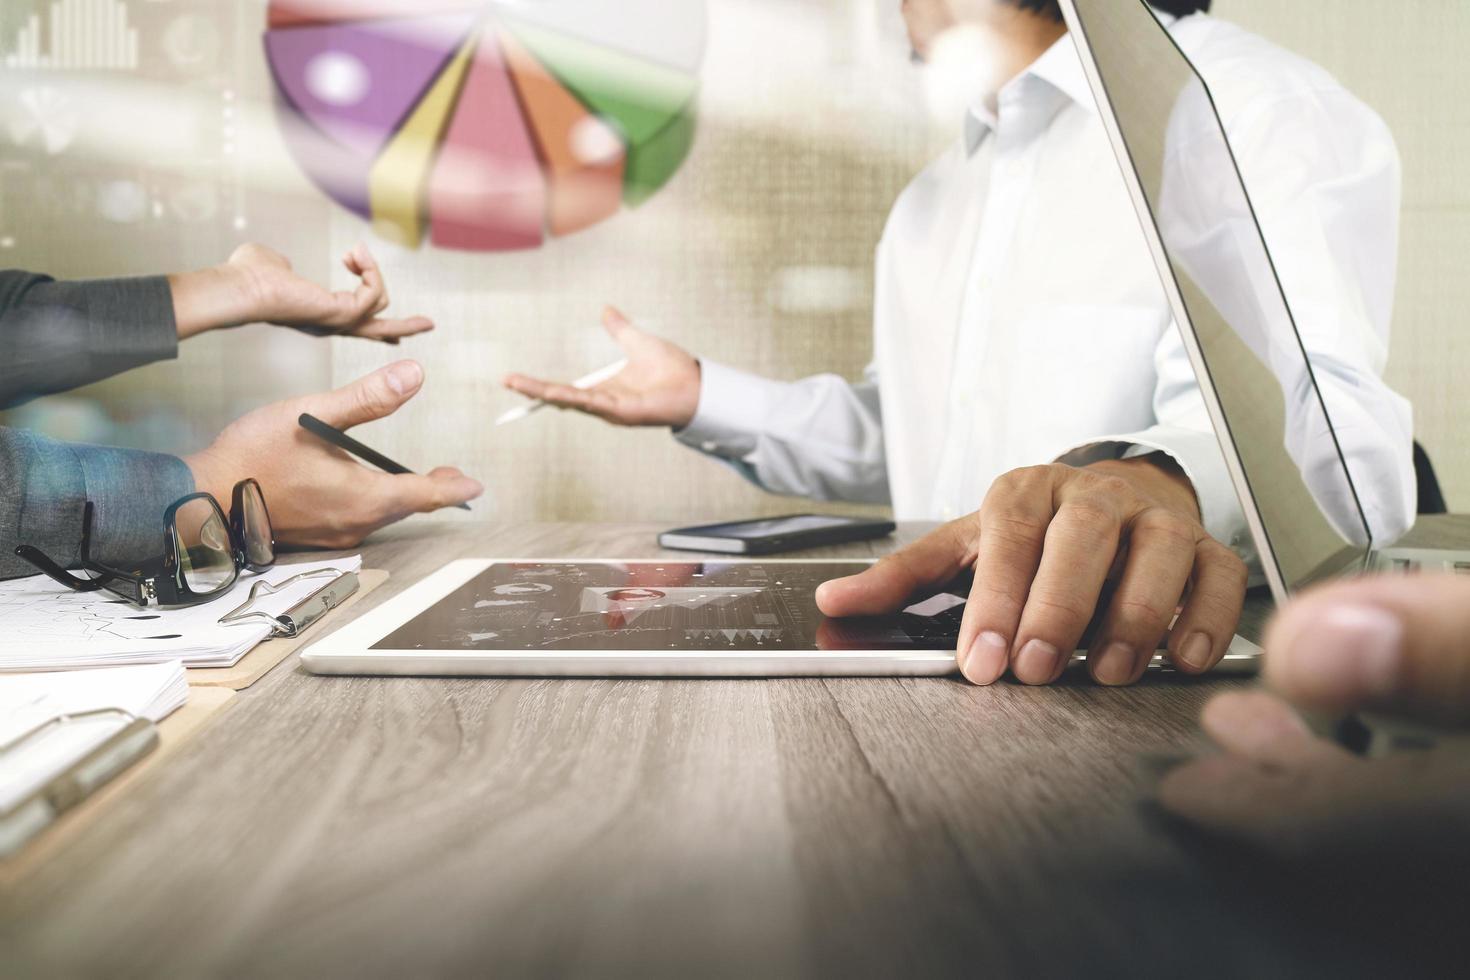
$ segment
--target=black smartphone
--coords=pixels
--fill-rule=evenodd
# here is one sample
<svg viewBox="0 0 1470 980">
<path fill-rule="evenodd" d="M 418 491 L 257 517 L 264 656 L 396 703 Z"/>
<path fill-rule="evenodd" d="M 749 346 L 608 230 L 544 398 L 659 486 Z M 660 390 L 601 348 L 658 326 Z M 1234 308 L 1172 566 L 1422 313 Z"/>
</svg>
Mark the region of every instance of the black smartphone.
<svg viewBox="0 0 1470 980">
<path fill-rule="evenodd" d="M 817 514 L 796 514 L 776 517 L 681 528 L 660 533 L 658 541 L 662 547 L 671 549 L 735 554 L 760 555 L 877 538 L 891 534 L 897 526 L 891 521 Z"/>
</svg>

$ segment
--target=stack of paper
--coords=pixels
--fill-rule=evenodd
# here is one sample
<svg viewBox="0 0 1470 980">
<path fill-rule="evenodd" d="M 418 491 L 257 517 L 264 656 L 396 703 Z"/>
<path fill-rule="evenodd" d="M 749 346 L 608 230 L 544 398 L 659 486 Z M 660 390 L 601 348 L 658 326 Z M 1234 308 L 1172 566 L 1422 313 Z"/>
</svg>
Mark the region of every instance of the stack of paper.
<svg viewBox="0 0 1470 980">
<path fill-rule="evenodd" d="M 182 706 L 189 696 L 182 662 L 175 660 L 163 664 L 0 677 L 0 808 L 0 857 L 8 855 L 53 819 L 59 811 L 127 767 L 157 742 L 150 726 L 135 727 L 135 719 L 157 722 Z M 66 780 L 66 787 L 57 790 L 57 780 Z"/>
<path fill-rule="evenodd" d="M 107 708 L 116 708 L 132 716 L 159 721 L 183 705 L 189 696 L 183 662 L 175 660 L 164 663 L 62 672 L 23 674 L 0 677 L 0 745 L 8 744 L 42 722 L 56 717 Z"/>
<path fill-rule="evenodd" d="M 259 618 L 222 626 L 219 620 L 245 603 L 253 586 L 262 580 L 276 584 L 305 572 L 328 569 L 356 572 L 361 567 L 360 555 L 348 559 L 278 566 L 258 575 L 243 575 L 229 593 L 207 604 L 173 609 L 141 608 L 104 591 L 77 594 L 42 576 L 0 583 L 0 672 L 41 671 L 156 663 L 179 659 L 188 667 L 230 667 L 271 634 L 271 623 Z M 279 616 L 332 580 L 324 576 L 302 580 L 273 595 L 261 595 L 249 608 Z"/>
</svg>

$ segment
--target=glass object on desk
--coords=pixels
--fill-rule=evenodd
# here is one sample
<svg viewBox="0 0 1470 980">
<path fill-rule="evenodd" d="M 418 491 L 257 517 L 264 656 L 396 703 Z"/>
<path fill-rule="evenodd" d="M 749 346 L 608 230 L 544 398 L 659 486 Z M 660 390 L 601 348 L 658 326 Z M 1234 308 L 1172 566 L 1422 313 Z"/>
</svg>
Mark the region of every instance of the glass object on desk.
<svg viewBox="0 0 1470 980">
<path fill-rule="evenodd" d="M 95 507 L 89 500 L 85 506 L 78 572 L 74 574 L 33 546 L 21 545 L 15 552 L 57 582 L 76 591 L 89 592 L 104 589 L 140 606 L 184 606 L 207 602 L 232 588 L 242 570 L 263 571 L 275 563 L 275 547 L 268 509 L 258 482 L 250 478 L 235 485 L 228 519 L 217 500 L 207 492 L 189 495 L 172 504 L 164 514 L 164 551 L 129 568 L 119 568 L 94 558 L 91 553 Z"/>
</svg>

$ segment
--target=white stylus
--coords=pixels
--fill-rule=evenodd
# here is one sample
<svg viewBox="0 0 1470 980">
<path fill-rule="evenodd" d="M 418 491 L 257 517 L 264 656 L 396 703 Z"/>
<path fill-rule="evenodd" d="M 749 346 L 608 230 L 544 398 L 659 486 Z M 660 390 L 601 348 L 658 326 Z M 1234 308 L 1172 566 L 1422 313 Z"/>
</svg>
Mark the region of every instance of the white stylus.
<svg viewBox="0 0 1470 980">
<path fill-rule="evenodd" d="M 628 362 L 624 359 L 608 365 L 573 382 L 572 387 L 579 389 L 589 389 L 612 378 L 624 369 Z M 548 405 L 546 401 L 534 400 L 526 404 L 521 405 L 507 411 L 497 418 L 495 426 L 508 424 L 525 418 Z"/>
</svg>

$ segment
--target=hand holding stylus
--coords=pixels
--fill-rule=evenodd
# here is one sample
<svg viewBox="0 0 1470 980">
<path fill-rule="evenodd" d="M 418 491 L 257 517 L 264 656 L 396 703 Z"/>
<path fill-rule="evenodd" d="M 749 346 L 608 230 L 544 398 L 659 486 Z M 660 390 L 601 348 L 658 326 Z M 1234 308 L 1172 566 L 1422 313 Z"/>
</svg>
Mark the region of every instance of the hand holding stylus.
<svg viewBox="0 0 1470 980">
<path fill-rule="evenodd" d="M 382 473 L 367 469 L 339 449 L 302 429 L 298 422 L 303 413 L 315 415 L 339 430 L 390 416 L 421 391 L 424 380 L 423 367 L 412 361 L 400 361 L 334 391 L 286 400 L 255 410 L 228 426 L 207 449 L 186 458 L 197 488 L 227 500 L 235 481 L 252 476 L 261 484 L 280 543 L 331 548 L 354 547 L 370 534 L 411 514 L 456 506 L 483 494 L 483 486 L 453 467 L 440 467 L 426 474 Z"/>
</svg>

